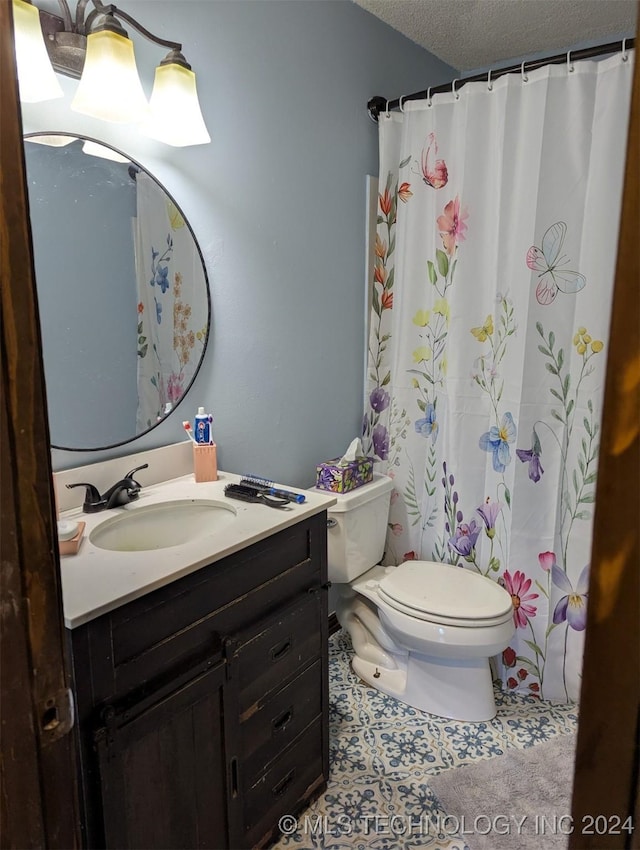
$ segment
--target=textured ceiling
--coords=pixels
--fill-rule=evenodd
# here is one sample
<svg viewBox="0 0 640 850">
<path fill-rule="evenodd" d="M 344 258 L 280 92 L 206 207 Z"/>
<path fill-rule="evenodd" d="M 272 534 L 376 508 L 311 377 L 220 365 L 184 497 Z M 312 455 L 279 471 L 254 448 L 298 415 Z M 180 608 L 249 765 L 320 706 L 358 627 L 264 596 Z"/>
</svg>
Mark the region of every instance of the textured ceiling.
<svg viewBox="0 0 640 850">
<path fill-rule="evenodd" d="M 503 61 L 534 54 L 560 52 L 574 46 L 609 41 L 628 34 L 635 34 L 638 0 L 354 0 L 357 4 L 458 70 L 467 71 L 489 67 Z"/>
</svg>

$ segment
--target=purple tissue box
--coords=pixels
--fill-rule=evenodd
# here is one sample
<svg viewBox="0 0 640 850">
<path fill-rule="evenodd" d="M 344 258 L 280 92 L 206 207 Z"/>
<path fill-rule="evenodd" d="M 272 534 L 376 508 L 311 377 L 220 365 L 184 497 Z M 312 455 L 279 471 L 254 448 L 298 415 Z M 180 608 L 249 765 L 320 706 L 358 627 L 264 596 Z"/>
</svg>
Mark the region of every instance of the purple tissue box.
<svg viewBox="0 0 640 850">
<path fill-rule="evenodd" d="M 373 468 L 374 462 L 373 458 L 362 458 L 351 461 L 344 465 L 340 465 L 340 458 L 336 458 L 317 465 L 317 473 L 316 488 L 338 493 L 346 493 L 373 480 Z"/>
</svg>

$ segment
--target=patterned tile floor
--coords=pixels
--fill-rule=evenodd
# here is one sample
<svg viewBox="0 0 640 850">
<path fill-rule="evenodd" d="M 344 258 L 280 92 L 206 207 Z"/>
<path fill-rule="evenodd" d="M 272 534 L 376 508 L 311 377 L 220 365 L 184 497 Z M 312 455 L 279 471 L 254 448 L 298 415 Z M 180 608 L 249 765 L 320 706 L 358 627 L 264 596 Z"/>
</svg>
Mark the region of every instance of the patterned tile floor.
<svg viewBox="0 0 640 850">
<path fill-rule="evenodd" d="M 546 740 L 558 734 L 573 732 L 577 726 L 577 707 L 496 691 L 497 714 L 494 720 L 473 724 L 444 719 L 413 709 L 365 685 L 351 670 L 352 647 L 348 634 L 340 630 L 330 638 L 330 744 L 331 774 L 326 792 L 296 820 L 282 821 L 281 826 L 287 832 L 274 847 L 280 850 L 405 850 L 427 847 L 433 850 L 464 850 L 466 844 L 448 821 L 429 785 L 429 777 L 449 768 L 503 754 L 507 748 L 524 748 Z"/>
</svg>

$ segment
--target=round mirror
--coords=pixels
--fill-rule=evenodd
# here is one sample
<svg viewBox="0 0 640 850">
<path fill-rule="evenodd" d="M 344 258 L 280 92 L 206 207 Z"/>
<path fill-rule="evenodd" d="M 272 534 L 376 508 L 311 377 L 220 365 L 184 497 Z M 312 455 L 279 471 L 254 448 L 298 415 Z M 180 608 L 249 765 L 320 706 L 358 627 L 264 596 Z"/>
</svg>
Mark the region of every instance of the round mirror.
<svg viewBox="0 0 640 850">
<path fill-rule="evenodd" d="M 208 340 L 211 312 L 209 288 L 202 255 L 194 234 L 176 202 L 149 172 L 120 152 L 95 140 L 58 133 L 25 135 L 26 169 L 52 447 L 74 451 L 90 451 L 122 445 L 151 430 L 181 402 L 199 370 Z"/>
</svg>

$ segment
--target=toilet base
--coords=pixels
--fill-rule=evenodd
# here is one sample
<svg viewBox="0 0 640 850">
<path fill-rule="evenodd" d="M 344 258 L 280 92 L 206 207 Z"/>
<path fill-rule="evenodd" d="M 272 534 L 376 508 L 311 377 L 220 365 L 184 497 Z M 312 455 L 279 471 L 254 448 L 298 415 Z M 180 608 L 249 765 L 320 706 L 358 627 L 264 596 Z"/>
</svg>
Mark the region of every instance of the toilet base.
<svg viewBox="0 0 640 850">
<path fill-rule="evenodd" d="M 364 682 L 410 706 L 429 713 L 455 720 L 474 722 L 490 720 L 495 716 L 496 710 L 489 662 L 489 658 L 469 659 L 451 659 L 443 660 L 413 653 L 403 657 L 395 657 L 399 665 L 394 669 L 388 669 L 365 660 L 357 655 L 353 658 L 352 665 L 354 671 Z"/>
</svg>

